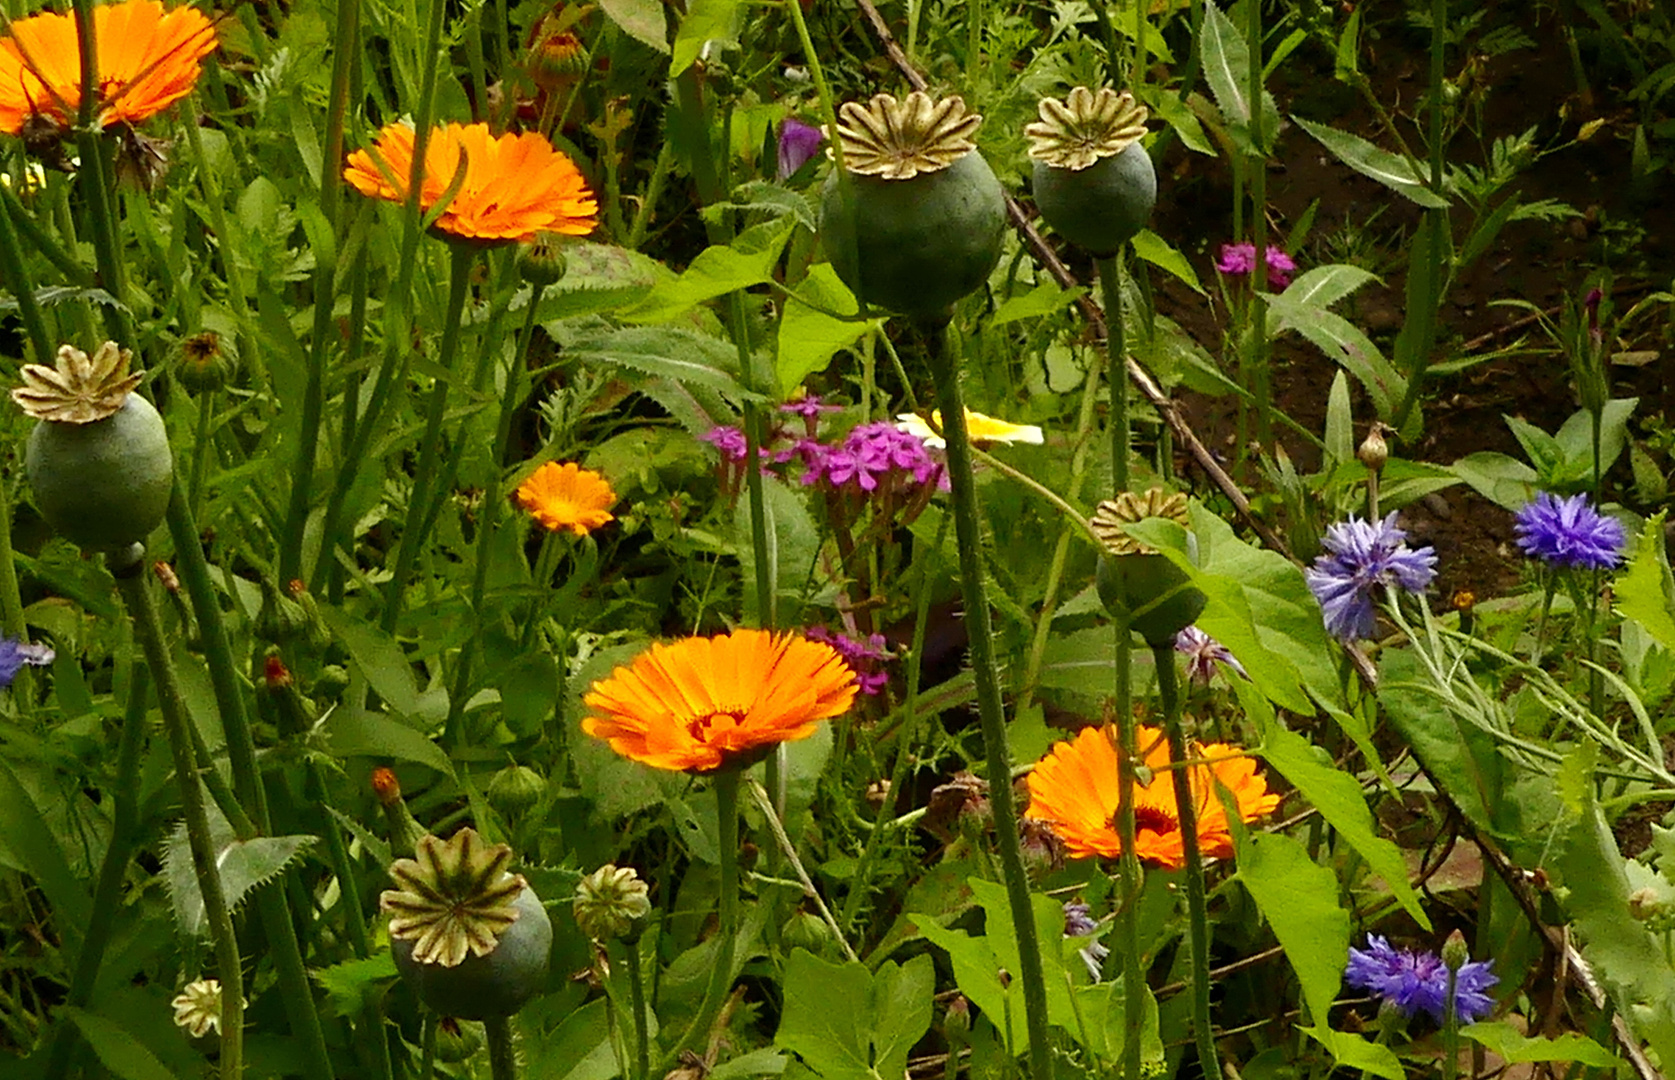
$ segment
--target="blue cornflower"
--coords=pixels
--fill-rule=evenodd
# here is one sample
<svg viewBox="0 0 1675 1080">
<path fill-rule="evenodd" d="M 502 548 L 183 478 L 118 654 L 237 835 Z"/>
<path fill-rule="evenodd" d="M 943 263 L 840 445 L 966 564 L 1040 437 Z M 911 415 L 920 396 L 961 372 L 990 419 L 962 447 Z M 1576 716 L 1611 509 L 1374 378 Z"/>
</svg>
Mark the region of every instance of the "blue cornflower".
<svg viewBox="0 0 1675 1080">
<path fill-rule="evenodd" d="M 1626 534 L 1620 521 L 1600 514 L 1583 493 L 1562 499 L 1548 492 L 1541 492 L 1516 513 L 1517 544 L 1528 555 L 1541 559 L 1551 567 L 1602 569 L 1614 567 L 1622 561 Z"/>
<path fill-rule="evenodd" d="M 1063 903 L 1063 912 L 1065 919 L 1064 936 L 1068 938 L 1086 937 L 1099 931 L 1099 923 L 1091 917 L 1091 908 L 1087 904 L 1076 901 Z M 1097 941 L 1091 941 L 1078 951 L 1094 982 L 1102 980 L 1102 962 L 1109 954 L 1109 948 Z"/>
<path fill-rule="evenodd" d="M 1210 682 L 1218 664 L 1224 665 L 1239 676 L 1248 680 L 1249 676 L 1241 664 L 1227 648 L 1195 625 L 1189 625 L 1177 633 L 1174 644 L 1175 651 L 1185 656 L 1189 679 L 1206 684 Z"/>
<path fill-rule="evenodd" d="M 1306 582 L 1322 608 L 1327 629 L 1343 641 L 1371 637 L 1375 629 L 1374 588 L 1381 585 L 1395 585 L 1409 592 L 1420 592 L 1434 579 L 1436 556 L 1432 548 L 1409 549 L 1404 531 L 1396 526 L 1394 511 L 1381 522 L 1364 521 L 1353 517 L 1330 527 L 1322 543 L 1326 550 L 1305 573 Z"/>
<path fill-rule="evenodd" d="M 43 666 L 51 664 L 55 658 L 55 651 L 48 646 L 0 637 L 0 688 L 9 686 L 24 665 Z"/>
<path fill-rule="evenodd" d="M 1408 1016 L 1423 1010 L 1439 1023 L 1444 1022 L 1449 978 L 1448 968 L 1436 953 L 1395 950 L 1382 935 L 1367 935 L 1367 950 L 1350 949 L 1344 981 L 1351 987 L 1370 991 Z M 1455 977 L 1454 1011 L 1461 1022 L 1471 1023 L 1493 1012 L 1494 1000 L 1484 992 L 1499 983 L 1488 962 L 1467 962 L 1461 966 Z"/>
</svg>

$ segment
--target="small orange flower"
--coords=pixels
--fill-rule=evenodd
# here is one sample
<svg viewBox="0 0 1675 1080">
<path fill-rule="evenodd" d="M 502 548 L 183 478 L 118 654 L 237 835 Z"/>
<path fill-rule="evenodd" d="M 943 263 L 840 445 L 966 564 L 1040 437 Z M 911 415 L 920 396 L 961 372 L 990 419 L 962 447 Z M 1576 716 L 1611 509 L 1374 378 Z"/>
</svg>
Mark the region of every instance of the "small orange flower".
<svg viewBox="0 0 1675 1080">
<path fill-rule="evenodd" d="M 657 644 L 594 685 L 584 700 L 592 713 L 581 721 L 584 732 L 607 741 L 619 754 L 658 768 L 702 773 L 748 763 L 776 744 L 811 736 L 820 721 L 846 713 L 856 693 L 856 676 L 831 646 L 792 635 L 775 635 L 763 630 L 741 629 L 721 636 L 686 638 L 669 645 Z"/>
<path fill-rule="evenodd" d="M 462 186 L 435 223 L 437 229 L 458 238 L 487 242 L 528 240 L 542 230 L 577 236 L 588 235 L 596 226 L 597 202 L 573 161 L 537 133 L 492 135 L 487 124 L 449 124 L 433 129 L 426 150 L 420 205 L 427 213 L 450 187 L 464 154 L 466 171 Z M 398 122 L 382 128 L 371 151 L 361 150 L 350 153 L 344 178 L 364 195 L 399 202 L 406 201 L 416 135 L 411 127 Z M 380 170 L 380 159 L 389 173 Z"/>
<path fill-rule="evenodd" d="M 1114 820 L 1119 807 L 1119 754 L 1103 726 L 1085 728 L 1074 741 L 1062 742 L 1032 770 L 1028 778 L 1030 802 L 1026 817 L 1048 822 L 1064 842 L 1068 853 L 1075 858 L 1119 857 L 1122 843 Z M 1254 761 L 1227 744 L 1214 743 L 1189 746 L 1189 756 L 1208 761 L 1186 769 L 1197 812 L 1198 849 L 1206 857 L 1231 857 L 1233 848 L 1224 807 L 1215 789 L 1217 781 L 1235 795 L 1242 820 L 1250 821 L 1275 809 L 1280 796 L 1269 793 Z M 1152 771 L 1151 783 L 1135 786 L 1136 851 L 1140 859 L 1172 870 L 1184 866 L 1184 853 L 1176 803 L 1174 770 L 1169 769 L 1168 747 L 1161 730 L 1140 725 L 1137 735 L 1144 766 Z"/>
<path fill-rule="evenodd" d="M 214 25 L 198 10 L 187 5 L 167 12 L 160 0 L 125 0 L 96 7 L 93 12 L 100 101 L 96 113 L 101 126 L 139 123 L 189 94 L 201 72 L 201 59 L 217 47 Z M 12 21 L 7 36 L 0 40 L 0 130 L 18 136 L 32 120 L 58 129 L 73 124 L 78 114 L 81 91 L 81 62 L 74 15 L 47 12 Z"/>
<path fill-rule="evenodd" d="M 553 531 L 569 529 L 579 538 L 615 519 L 609 510 L 617 502 L 617 496 L 608 481 L 597 472 L 582 469 L 575 463 L 558 464 L 548 461 L 530 475 L 516 490 L 517 501 L 544 527 Z"/>
</svg>

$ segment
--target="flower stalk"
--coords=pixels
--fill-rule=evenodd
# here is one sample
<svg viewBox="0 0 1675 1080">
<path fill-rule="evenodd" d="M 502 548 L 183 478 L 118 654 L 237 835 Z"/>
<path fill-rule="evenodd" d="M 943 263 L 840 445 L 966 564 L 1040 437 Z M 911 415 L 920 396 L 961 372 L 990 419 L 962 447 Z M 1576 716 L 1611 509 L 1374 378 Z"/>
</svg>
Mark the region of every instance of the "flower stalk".
<svg viewBox="0 0 1675 1080">
<path fill-rule="evenodd" d="M 1033 1080 L 1053 1080 L 1045 982 L 1028 881 L 1022 859 L 1003 704 L 982 563 L 982 536 L 978 516 L 974 474 L 959 375 L 958 333 L 950 323 L 940 328 L 940 347 L 931 358 L 932 373 L 938 388 L 945 435 L 962 588 L 967 614 L 970 657 L 973 668 L 986 761 L 995 834 L 1018 947 L 1030 1053 L 1030 1072 Z"/>
<path fill-rule="evenodd" d="M 739 916 L 739 880 L 738 853 L 740 769 L 729 766 L 712 774 L 712 786 L 716 795 L 720 845 L 718 921 L 715 956 L 699 1010 L 674 1047 L 665 1055 L 660 1072 L 668 1072 L 685 1052 L 694 1048 L 705 1037 L 719 1012 L 732 980 Z"/>
<path fill-rule="evenodd" d="M 510 1016 L 491 1016 L 484 1019 L 486 1041 L 490 1060 L 491 1080 L 517 1080 L 518 1073 L 513 1035 Z"/>
</svg>

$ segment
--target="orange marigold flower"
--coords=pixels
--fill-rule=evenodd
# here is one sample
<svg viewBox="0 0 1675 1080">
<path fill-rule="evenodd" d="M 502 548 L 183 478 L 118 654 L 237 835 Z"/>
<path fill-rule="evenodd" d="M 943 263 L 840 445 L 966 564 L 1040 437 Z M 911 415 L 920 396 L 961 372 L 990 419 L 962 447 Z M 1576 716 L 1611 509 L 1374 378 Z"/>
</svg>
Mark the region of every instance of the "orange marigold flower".
<svg viewBox="0 0 1675 1080">
<path fill-rule="evenodd" d="M 536 132 L 493 136 L 487 124 L 450 123 L 433 129 L 427 145 L 419 206 L 427 213 L 450 187 L 464 154 L 466 172 L 460 189 L 436 221 L 435 228 L 454 237 L 485 242 L 528 240 L 543 230 L 578 236 L 588 235 L 596 226 L 597 202 L 573 161 Z M 350 153 L 344 178 L 364 195 L 399 202 L 406 201 L 416 133 L 404 123 L 383 127 L 371 149 Z"/>
<path fill-rule="evenodd" d="M 97 119 L 102 126 L 139 123 L 189 94 L 201 72 L 201 59 L 217 46 L 214 24 L 190 5 L 167 11 L 159 0 L 125 0 L 96 7 L 93 12 L 98 75 Z M 46 12 L 13 21 L 0 44 L 0 131 L 21 135 L 30 121 L 49 123 L 52 128 L 66 127 L 76 121 L 81 98 L 81 61 L 74 15 Z"/>
<path fill-rule="evenodd" d="M 1064 842 L 1068 853 L 1075 858 L 1119 857 L 1122 843 L 1114 821 L 1119 807 L 1119 754 L 1103 726 L 1085 728 L 1073 741 L 1061 742 L 1032 771 L 1027 779 L 1031 802 L 1025 816 L 1048 822 Z M 1217 781 L 1235 796 L 1242 820 L 1251 821 L 1274 810 L 1280 797 L 1270 793 L 1253 760 L 1227 744 L 1213 743 L 1189 746 L 1189 756 L 1207 762 L 1186 768 L 1196 809 L 1199 850 L 1206 857 L 1230 857 L 1234 851 L 1223 804 L 1215 789 Z M 1168 747 L 1161 730 L 1141 725 L 1136 733 L 1144 765 L 1153 772 L 1151 783 L 1135 786 L 1136 851 L 1140 859 L 1172 870 L 1185 864 L 1175 793 L 1175 771 L 1169 768 Z"/>
<path fill-rule="evenodd" d="M 725 635 L 686 638 L 669 645 L 657 644 L 594 685 L 584 700 L 591 713 L 581 721 L 584 732 L 607 741 L 620 754 L 658 768 L 702 773 L 749 764 L 774 745 L 810 736 L 821 721 L 847 712 L 858 689 L 854 673 L 831 646 L 792 635 L 776 635 L 763 630 L 741 629 Z"/>
<path fill-rule="evenodd" d="M 553 531 L 568 529 L 578 536 L 584 536 L 614 519 L 609 510 L 617 501 L 617 496 L 608 481 L 600 473 L 580 468 L 577 464 L 546 462 L 517 487 L 516 500 L 544 527 Z"/>
</svg>

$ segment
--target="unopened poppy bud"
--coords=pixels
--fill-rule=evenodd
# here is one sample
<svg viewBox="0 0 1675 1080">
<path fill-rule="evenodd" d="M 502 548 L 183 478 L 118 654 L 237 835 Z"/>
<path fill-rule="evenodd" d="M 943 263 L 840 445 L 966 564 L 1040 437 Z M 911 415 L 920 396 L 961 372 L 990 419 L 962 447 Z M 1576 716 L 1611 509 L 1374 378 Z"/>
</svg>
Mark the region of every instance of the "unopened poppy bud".
<svg viewBox="0 0 1675 1080">
<path fill-rule="evenodd" d="M 632 867 L 618 867 L 613 864 L 607 864 L 581 880 L 573 901 L 573 911 L 579 928 L 594 941 L 603 942 L 614 938 L 637 939 L 641 925 L 651 909 L 647 886 Z"/>
</svg>

